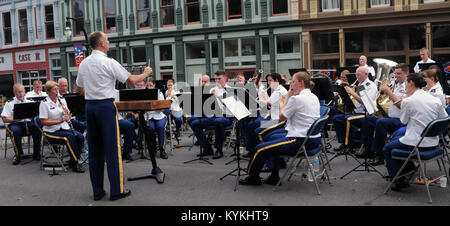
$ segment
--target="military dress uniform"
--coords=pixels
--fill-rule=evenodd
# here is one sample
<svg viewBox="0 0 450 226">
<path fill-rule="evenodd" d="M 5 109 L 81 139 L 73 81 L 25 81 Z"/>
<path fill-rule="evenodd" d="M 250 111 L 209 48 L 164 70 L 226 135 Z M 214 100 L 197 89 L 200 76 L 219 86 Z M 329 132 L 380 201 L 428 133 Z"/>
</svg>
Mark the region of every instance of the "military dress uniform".
<svg viewBox="0 0 450 226">
<path fill-rule="evenodd" d="M 110 193 L 111 197 L 115 197 L 125 193 L 129 193 L 129 191 L 124 191 L 124 176 L 119 135 L 118 114 L 117 108 L 114 102 L 115 94 L 115 86 L 116 80 L 125 84 L 131 74 L 116 61 L 107 57 L 106 53 L 98 50 L 93 50 L 91 55 L 84 59 L 80 65 L 76 85 L 85 89 L 87 130 L 89 154 L 89 170 L 94 197 L 100 197 L 105 193 L 103 189 L 104 172 L 105 160 L 110 184 Z"/>
<path fill-rule="evenodd" d="M 33 141 L 33 158 L 37 159 L 41 158 L 40 157 L 41 137 L 42 135 L 38 127 L 34 123 L 34 122 L 29 119 L 24 119 L 19 122 L 15 123 L 6 124 L 6 129 L 10 135 L 12 139 L 15 153 L 14 163 L 15 165 L 20 162 L 20 158 L 23 154 L 22 143 L 22 136 L 27 135 L 27 131 L 32 135 Z M 2 117 L 13 117 L 14 108 L 14 104 L 25 103 L 31 101 L 26 100 L 20 101 L 15 97 L 6 103 L 1 114 Z"/>
</svg>

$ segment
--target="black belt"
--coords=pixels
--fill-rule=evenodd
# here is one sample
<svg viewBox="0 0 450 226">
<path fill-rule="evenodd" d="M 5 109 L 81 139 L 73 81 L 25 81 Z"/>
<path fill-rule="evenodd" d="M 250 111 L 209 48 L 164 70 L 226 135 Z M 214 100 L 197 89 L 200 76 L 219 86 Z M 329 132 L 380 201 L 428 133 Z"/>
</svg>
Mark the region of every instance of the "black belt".
<svg viewBox="0 0 450 226">
<path fill-rule="evenodd" d="M 114 98 L 109 98 L 105 99 L 93 100 L 86 100 L 86 102 L 93 102 L 108 101 L 114 101 Z"/>
</svg>

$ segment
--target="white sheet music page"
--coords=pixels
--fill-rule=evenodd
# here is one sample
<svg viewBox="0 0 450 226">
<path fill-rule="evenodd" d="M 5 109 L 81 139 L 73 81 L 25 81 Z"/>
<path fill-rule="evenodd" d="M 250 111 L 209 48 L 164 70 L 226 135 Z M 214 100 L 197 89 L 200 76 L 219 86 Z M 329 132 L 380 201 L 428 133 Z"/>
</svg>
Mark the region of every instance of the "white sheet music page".
<svg viewBox="0 0 450 226">
<path fill-rule="evenodd" d="M 237 120 L 241 120 L 241 119 L 246 117 L 250 115 L 250 113 L 248 109 L 246 107 L 241 101 L 237 100 L 232 96 L 230 97 L 229 97 L 222 99 L 222 101 L 225 105 L 231 112 L 236 118 Z"/>
<path fill-rule="evenodd" d="M 375 112 L 379 110 L 377 108 L 373 101 L 369 100 L 371 99 L 369 98 L 366 90 L 362 90 L 360 93 L 360 96 L 366 109 L 369 114 L 373 114 Z"/>
</svg>

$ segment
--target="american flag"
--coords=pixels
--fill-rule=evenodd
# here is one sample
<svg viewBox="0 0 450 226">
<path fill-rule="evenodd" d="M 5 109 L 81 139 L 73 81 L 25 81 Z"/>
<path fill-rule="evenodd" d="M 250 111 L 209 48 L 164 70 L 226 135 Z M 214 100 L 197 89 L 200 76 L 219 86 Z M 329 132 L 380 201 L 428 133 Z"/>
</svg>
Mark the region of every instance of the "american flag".
<svg viewBox="0 0 450 226">
<path fill-rule="evenodd" d="M 75 61 L 75 66 L 78 67 L 80 65 L 84 58 L 83 51 L 83 45 L 81 44 L 76 44 L 74 45 Z"/>
</svg>

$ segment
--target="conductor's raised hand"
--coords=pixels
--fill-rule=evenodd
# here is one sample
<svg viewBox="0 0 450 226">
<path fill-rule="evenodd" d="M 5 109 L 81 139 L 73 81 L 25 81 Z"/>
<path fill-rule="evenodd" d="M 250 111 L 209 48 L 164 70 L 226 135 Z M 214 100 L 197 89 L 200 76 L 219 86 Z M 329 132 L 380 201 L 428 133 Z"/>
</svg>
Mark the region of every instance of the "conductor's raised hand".
<svg viewBox="0 0 450 226">
<path fill-rule="evenodd" d="M 148 77 L 151 73 L 152 75 L 152 68 L 148 66 L 144 69 L 144 75 L 145 73 Z"/>
</svg>

